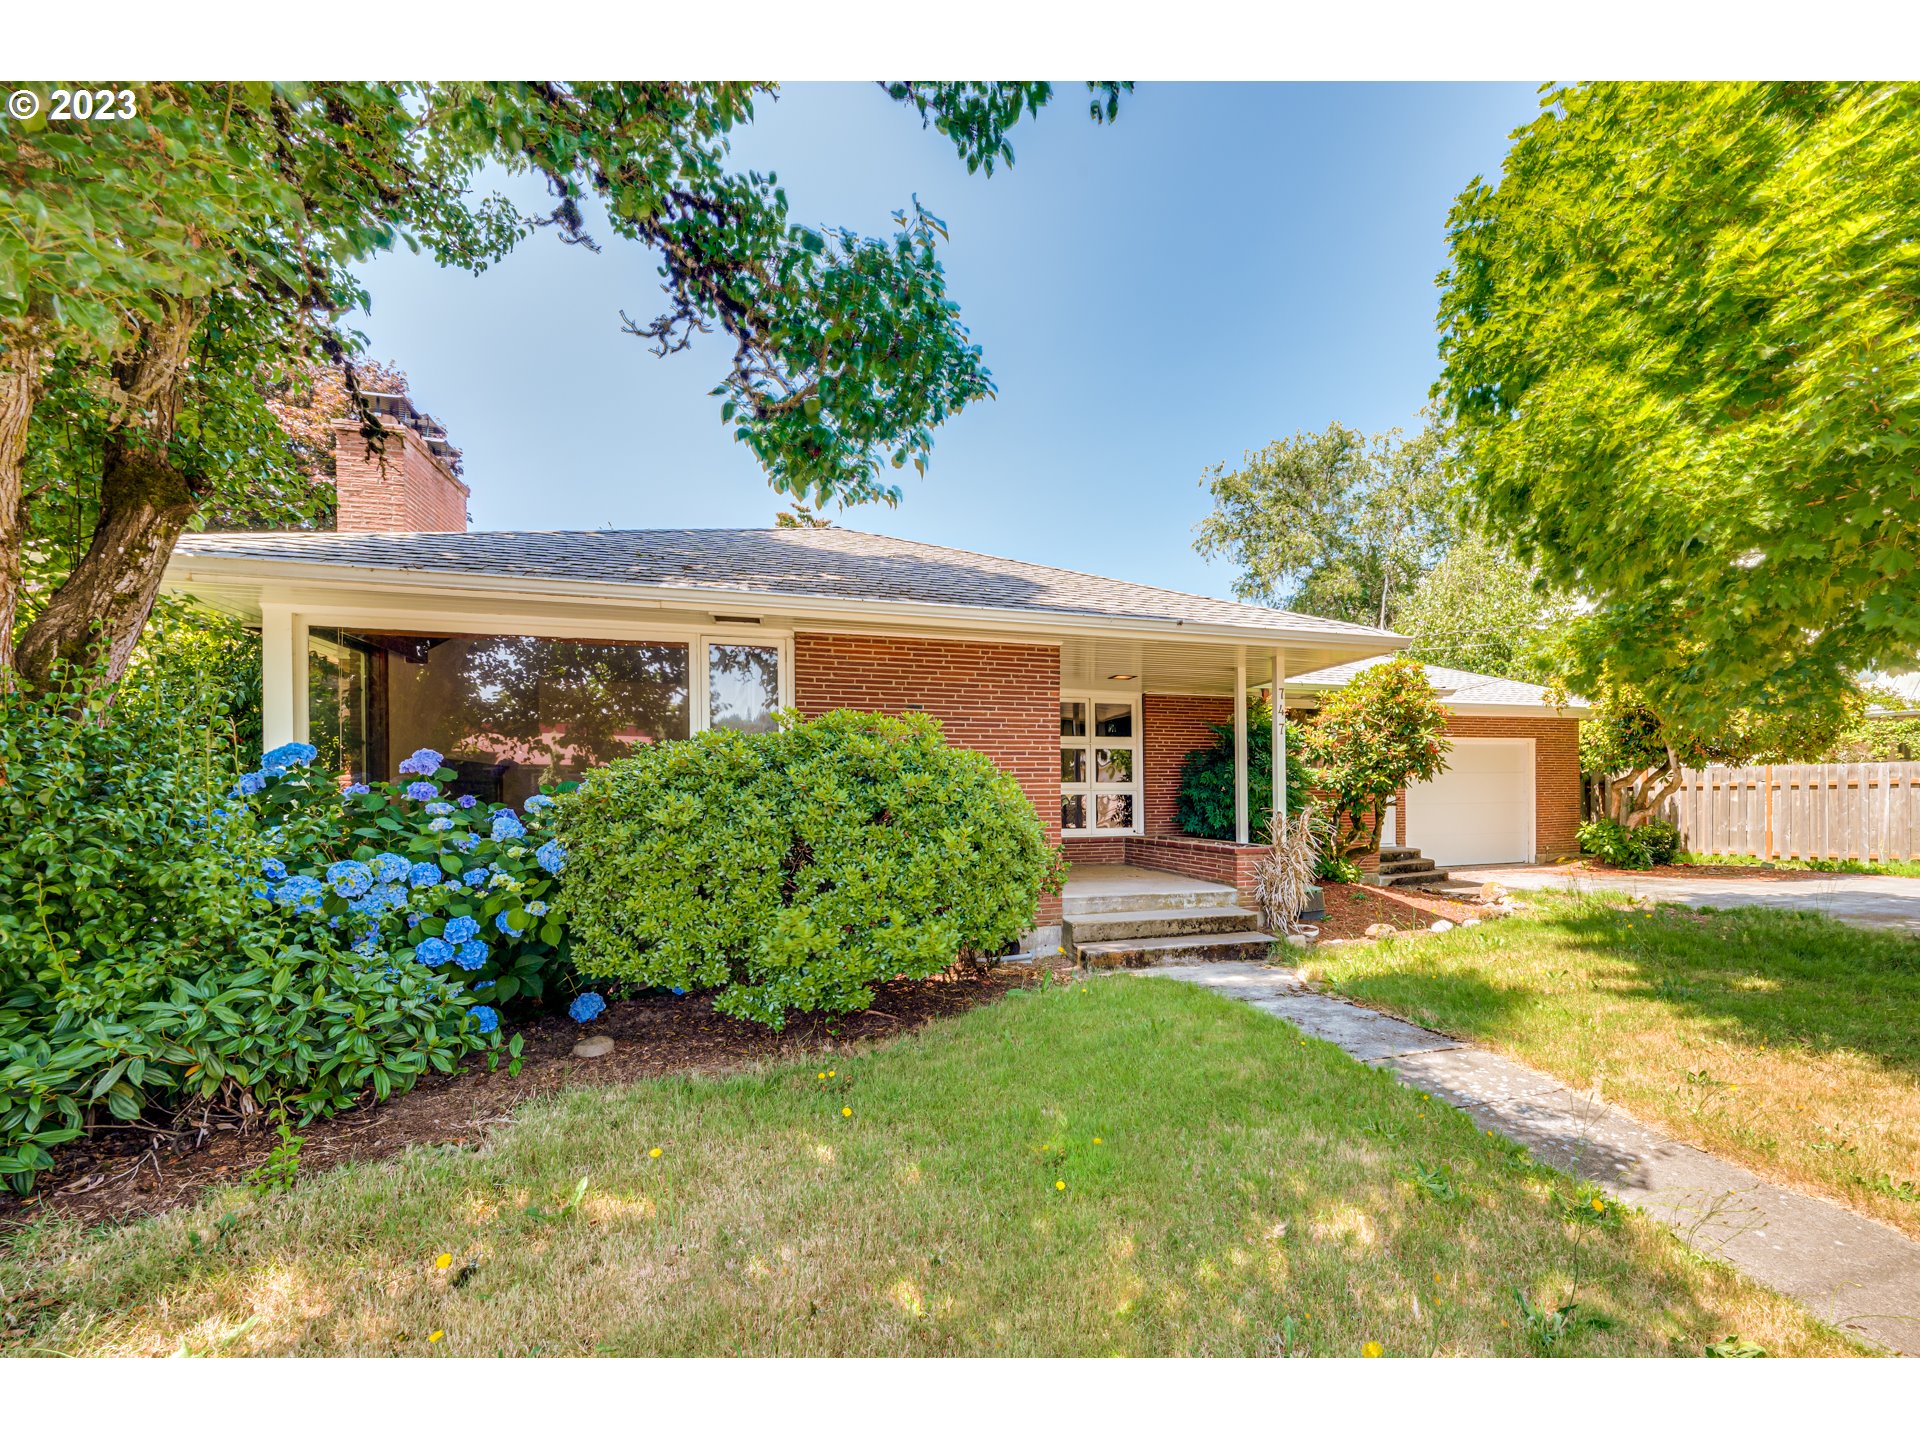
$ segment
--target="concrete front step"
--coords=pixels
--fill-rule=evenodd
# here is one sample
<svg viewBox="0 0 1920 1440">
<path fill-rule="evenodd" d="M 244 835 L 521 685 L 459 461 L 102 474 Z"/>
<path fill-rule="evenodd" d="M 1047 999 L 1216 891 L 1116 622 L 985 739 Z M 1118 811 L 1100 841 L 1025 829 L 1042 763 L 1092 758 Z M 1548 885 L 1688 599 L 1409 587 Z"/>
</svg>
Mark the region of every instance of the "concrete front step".
<svg viewBox="0 0 1920 1440">
<path fill-rule="evenodd" d="M 1430 871 L 1435 868 L 1434 862 L 1423 857 L 1388 860 L 1383 859 L 1380 866 L 1380 873 L 1387 875 L 1411 874 L 1417 872 Z"/>
<path fill-rule="evenodd" d="M 1153 937 L 1186 936 L 1252 930 L 1258 928 L 1259 916 L 1253 911 L 1226 905 L 1122 912 L 1070 916 L 1063 920 L 1063 938 L 1069 949 L 1079 944 Z"/>
<path fill-rule="evenodd" d="M 1416 847 L 1382 846 L 1378 853 L 1383 865 L 1393 861 L 1419 858 L 1421 853 Z"/>
<path fill-rule="evenodd" d="M 1078 964 L 1093 969 L 1132 968 L 1169 964 L 1265 961 L 1278 941 L 1272 935 L 1255 930 L 1144 937 L 1083 944 L 1069 951 Z"/>
<path fill-rule="evenodd" d="M 1399 886 L 1408 888 L 1436 886 L 1448 882 L 1449 872 L 1443 869 L 1429 868 L 1423 870 L 1381 875 L 1379 884 L 1385 887 Z"/>
<path fill-rule="evenodd" d="M 1063 898 L 1064 917 L 1208 908 L 1237 905 L 1238 895 L 1234 887 L 1196 881 L 1177 889 L 1153 890 L 1119 890 L 1086 894 L 1067 893 Z"/>
</svg>

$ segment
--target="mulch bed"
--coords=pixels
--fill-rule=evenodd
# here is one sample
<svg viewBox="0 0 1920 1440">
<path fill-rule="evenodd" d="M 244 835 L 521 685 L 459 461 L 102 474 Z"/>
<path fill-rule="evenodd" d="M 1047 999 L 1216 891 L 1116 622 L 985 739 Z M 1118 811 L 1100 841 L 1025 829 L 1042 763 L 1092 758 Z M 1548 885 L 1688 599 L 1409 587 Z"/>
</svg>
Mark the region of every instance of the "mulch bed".
<svg viewBox="0 0 1920 1440">
<path fill-rule="evenodd" d="M 522 1027 L 523 1063 L 518 1076 L 486 1069 L 483 1057 L 455 1076 L 432 1075 L 389 1103 L 351 1110 L 307 1126 L 298 1162 L 303 1175 L 349 1162 L 377 1159 L 418 1143 L 475 1146 L 521 1102 L 572 1086 L 614 1084 L 679 1072 L 717 1072 L 806 1054 L 843 1053 L 915 1030 L 933 1019 L 962 1012 L 1039 980 L 1032 966 L 1002 966 L 959 976 L 879 985 L 869 1011 L 838 1017 L 796 1017 L 779 1033 L 714 1013 L 706 997 L 665 995 L 613 1002 L 594 1024 L 582 1027 L 563 1016 L 543 1016 Z M 128 1127 L 105 1128 L 57 1150 L 59 1162 L 26 1201 L 8 1192 L 0 1200 L 0 1229 L 52 1213 L 94 1224 L 156 1214 L 190 1203 L 211 1186 L 238 1183 L 269 1157 L 278 1137 L 259 1123 L 244 1132 L 230 1125 L 203 1136 Z M 588 1034 L 612 1036 L 614 1052 L 591 1060 L 572 1057 L 571 1046 Z"/>
<path fill-rule="evenodd" d="M 1361 939 L 1367 927 L 1381 922 L 1402 930 L 1423 930 L 1441 918 L 1455 923 L 1480 913 L 1483 906 L 1400 887 L 1384 887 L 1330 882 L 1323 885 L 1323 901 L 1328 917 L 1317 924 L 1321 941 Z"/>
<path fill-rule="evenodd" d="M 1703 864 L 1664 864 L 1637 870 L 1626 869 L 1587 859 L 1556 867 L 1598 876 L 1639 877 L 1766 879 L 1807 882 L 1832 879 L 1835 872 L 1769 866 L 1751 863 Z"/>
</svg>

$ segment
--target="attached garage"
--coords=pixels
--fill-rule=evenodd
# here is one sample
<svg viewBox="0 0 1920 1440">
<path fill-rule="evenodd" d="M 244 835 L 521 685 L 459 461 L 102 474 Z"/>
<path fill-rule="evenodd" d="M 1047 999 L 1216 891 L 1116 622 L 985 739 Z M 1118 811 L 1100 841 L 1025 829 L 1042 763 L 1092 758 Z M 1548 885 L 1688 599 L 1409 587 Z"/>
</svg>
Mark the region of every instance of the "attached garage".
<svg viewBox="0 0 1920 1440">
<path fill-rule="evenodd" d="M 1433 781 L 1400 794 L 1386 839 L 1389 844 L 1413 848 L 1438 867 L 1550 862 L 1576 854 L 1581 797 L 1578 745 L 1579 722 L 1589 711 L 1582 700 L 1552 694 L 1542 686 L 1432 665 L 1423 668 L 1448 714 L 1449 767 Z M 1306 713 L 1378 659 L 1368 659 L 1286 680 L 1289 707 Z"/>
<path fill-rule="evenodd" d="M 1532 862 L 1535 857 L 1535 747 L 1532 739 L 1454 737 L 1448 759 L 1448 768 L 1432 781 L 1407 788 L 1403 800 L 1405 842 L 1439 866 Z"/>
</svg>

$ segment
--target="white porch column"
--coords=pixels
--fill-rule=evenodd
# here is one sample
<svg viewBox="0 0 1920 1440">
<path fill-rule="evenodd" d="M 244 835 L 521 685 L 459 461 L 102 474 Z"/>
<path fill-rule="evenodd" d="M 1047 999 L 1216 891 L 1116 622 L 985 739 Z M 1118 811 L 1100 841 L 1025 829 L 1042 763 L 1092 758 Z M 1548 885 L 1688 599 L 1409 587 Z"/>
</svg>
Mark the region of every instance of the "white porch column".
<svg viewBox="0 0 1920 1440">
<path fill-rule="evenodd" d="M 261 625 L 262 667 L 262 706 L 263 748 L 269 750 L 295 740 L 296 708 L 294 638 L 296 626 L 291 607 L 263 603 Z"/>
<path fill-rule="evenodd" d="M 1243 649 L 1236 651 L 1236 673 L 1234 697 L 1234 769 L 1235 837 L 1239 844 L 1247 844 L 1250 837 L 1248 795 L 1248 750 L 1247 671 L 1245 653 Z"/>
<path fill-rule="evenodd" d="M 1273 814 L 1283 823 L 1287 820 L 1286 781 L 1286 734 L 1284 682 L 1286 671 L 1284 651 L 1276 648 L 1273 659 L 1274 677 L 1272 692 L 1272 795 L 1271 806 Z"/>
<path fill-rule="evenodd" d="M 292 706 L 294 738 L 303 743 L 310 743 L 309 686 L 308 667 L 309 631 L 305 615 L 294 615 L 291 629 L 292 681 Z"/>
</svg>

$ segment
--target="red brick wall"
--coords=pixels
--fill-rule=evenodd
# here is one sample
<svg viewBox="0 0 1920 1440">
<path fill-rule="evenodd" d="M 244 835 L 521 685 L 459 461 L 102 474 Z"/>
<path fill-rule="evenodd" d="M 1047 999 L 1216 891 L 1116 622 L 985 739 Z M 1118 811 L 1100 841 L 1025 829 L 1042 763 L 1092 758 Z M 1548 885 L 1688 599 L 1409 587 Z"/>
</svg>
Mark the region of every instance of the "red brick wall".
<svg viewBox="0 0 1920 1440">
<path fill-rule="evenodd" d="M 1129 838 L 1120 836 L 1068 837 L 1063 842 L 1065 856 L 1071 864 L 1126 863 L 1126 848 Z"/>
<path fill-rule="evenodd" d="M 373 454 L 356 421 L 341 421 L 334 426 L 337 509 L 336 530 L 346 532 L 408 531 L 465 532 L 469 490 L 411 429 L 388 427 L 381 454 Z"/>
<path fill-rule="evenodd" d="M 1143 835 L 1150 837 L 1178 835 L 1177 802 L 1182 767 L 1189 751 L 1210 748 L 1216 739 L 1209 726 L 1232 721 L 1231 697 L 1145 694 L 1142 705 L 1143 745 Z"/>
<path fill-rule="evenodd" d="M 1535 861 L 1546 863 L 1578 853 L 1577 830 L 1580 820 L 1581 790 L 1578 719 L 1538 716 L 1451 715 L 1447 728 L 1448 735 L 1466 738 L 1525 738 L 1534 740 L 1535 798 Z M 1397 809 L 1397 841 L 1404 843 L 1405 792 L 1401 792 Z"/>
<path fill-rule="evenodd" d="M 1014 777 L 1033 804 L 1052 844 L 1060 841 L 1060 813 L 1058 741 L 1060 656 L 1056 647 L 805 633 L 794 636 L 794 694 L 796 708 L 809 717 L 839 708 L 894 714 L 920 710 L 940 720 L 950 743 L 980 752 Z M 1058 895 L 1042 896 L 1036 924 L 1058 924 L 1061 912 Z"/>
</svg>

